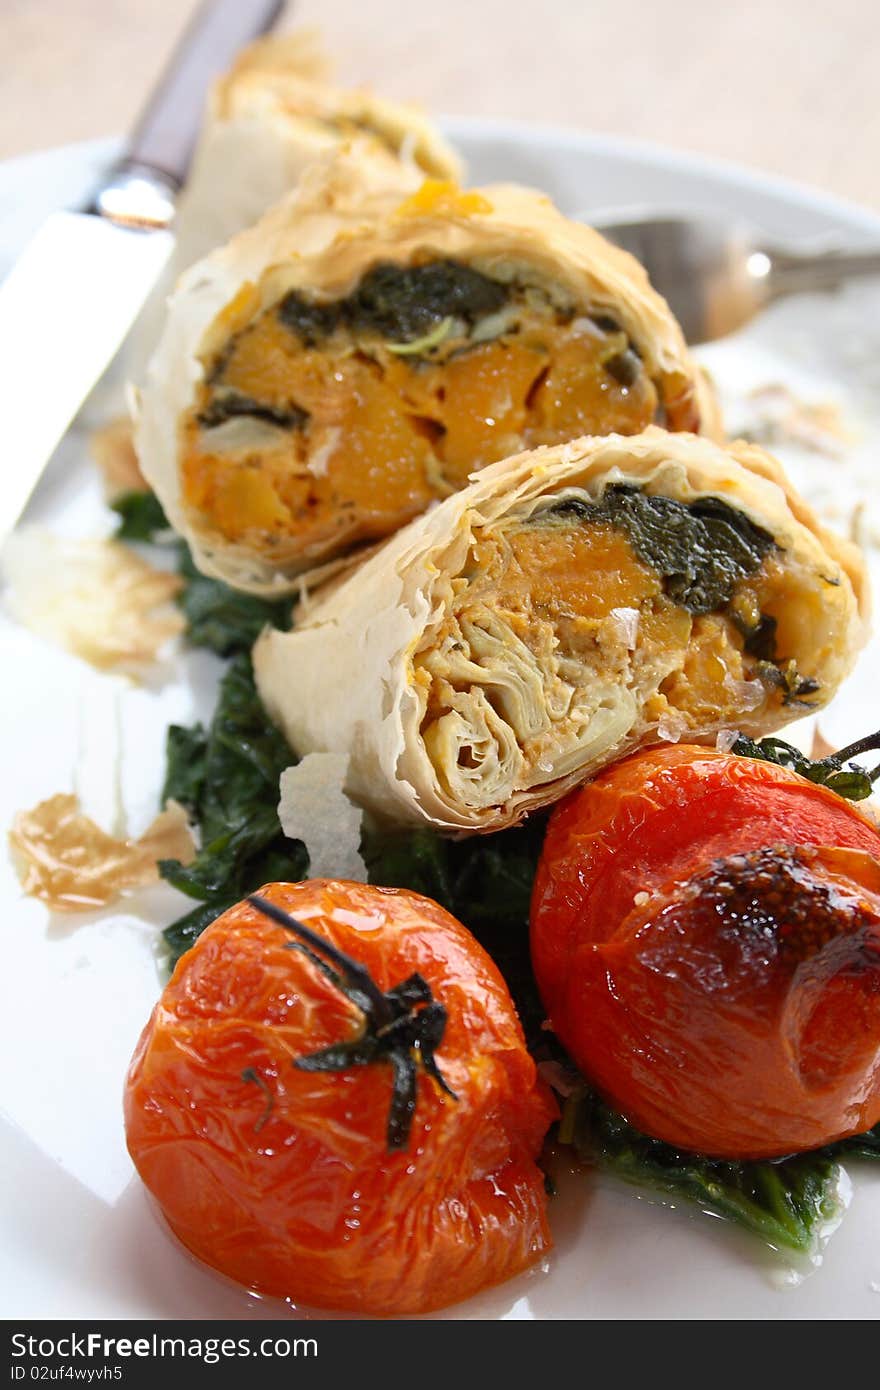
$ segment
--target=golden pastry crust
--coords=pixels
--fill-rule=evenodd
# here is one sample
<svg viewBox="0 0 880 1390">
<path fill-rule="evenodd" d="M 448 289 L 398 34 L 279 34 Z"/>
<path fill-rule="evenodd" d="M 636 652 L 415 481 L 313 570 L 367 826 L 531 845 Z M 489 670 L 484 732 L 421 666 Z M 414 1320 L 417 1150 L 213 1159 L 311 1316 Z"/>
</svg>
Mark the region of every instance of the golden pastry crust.
<svg viewBox="0 0 880 1390">
<path fill-rule="evenodd" d="M 461 179 L 462 163 L 434 125 L 418 107 L 381 98 L 367 87 L 341 88 L 332 83 L 332 65 L 324 52 L 319 36 L 310 30 L 292 34 L 262 38 L 241 51 L 229 72 L 217 81 L 211 94 L 209 120 L 214 123 L 260 120 L 275 128 L 277 135 L 299 151 L 297 156 L 302 167 L 343 141 L 357 135 L 372 140 L 385 151 L 415 166 L 427 175 L 443 179 Z"/>
<path fill-rule="evenodd" d="M 851 668 L 866 634 L 864 569 L 854 549 L 826 533 L 788 487 L 775 462 L 751 446 L 723 448 L 703 438 L 651 428 L 639 436 L 592 438 L 536 450 L 486 467 L 467 488 L 404 528 L 353 575 L 312 602 L 293 632 L 265 631 L 253 657 L 261 697 L 297 753 L 331 750 L 349 755 L 349 793 L 386 821 L 464 832 L 500 830 L 554 800 L 606 764 L 641 745 L 664 739 L 710 740 L 724 727 L 759 736 L 826 702 Z M 655 572 L 632 552 L 614 525 L 571 526 L 571 538 L 600 537 L 604 555 L 562 599 L 547 588 L 548 565 L 527 564 L 517 579 L 536 595 L 534 607 L 510 600 L 511 572 L 495 565 L 500 547 L 522 546 L 553 506 L 593 519 L 607 488 L 622 488 L 689 506 L 709 498 L 707 515 L 720 503 L 765 537 L 768 548 L 756 573 L 737 583 L 733 600 L 698 617 L 667 597 Z M 769 612 L 782 644 L 778 663 L 749 654 L 734 625 L 752 603 L 756 626 Z M 559 570 L 568 584 L 571 564 Z"/>
<path fill-rule="evenodd" d="M 137 445 L 143 469 L 176 527 L 188 536 L 201 569 L 255 593 L 294 589 L 297 575 L 336 556 L 317 547 L 277 563 L 212 529 L 208 519 L 185 504 L 181 484 L 181 424 L 194 409 L 207 367 L 231 340 L 293 291 L 325 304 L 346 298 L 378 263 L 424 264 L 427 259 L 463 263 L 499 282 L 515 283 L 519 277 L 571 313 L 614 320 L 635 350 L 669 427 L 717 434 L 717 412 L 707 382 L 690 357 L 677 323 L 637 262 L 587 226 L 567 220 L 543 194 L 514 185 L 501 185 L 464 193 L 447 184 L 430 181 L 420 188 L 411 171 L 354 143 L 343 157 L 314 168 L 297 192 L 276 206 L 256 225 L 186 274 L 171 302 L 166 330 L 142 390 Z"/>
<path fill-rule="evenodd" d="M 743 467 L 773 483 L 784 492 L 787 504 L 794 517 L 804 526 L 812 532 L 833 557 L 849 580 L 856 598 L 862 619 L 866 624 L 871 617 L 873 601 L 869 574 L 859 547 L 851 540 L 843 538 L 823 525 L 814 511 L 793 487 L 778 459 L 754 443 L 744 440 L 733 440 L 725 445 L 728 453 Z"/>
</svg>

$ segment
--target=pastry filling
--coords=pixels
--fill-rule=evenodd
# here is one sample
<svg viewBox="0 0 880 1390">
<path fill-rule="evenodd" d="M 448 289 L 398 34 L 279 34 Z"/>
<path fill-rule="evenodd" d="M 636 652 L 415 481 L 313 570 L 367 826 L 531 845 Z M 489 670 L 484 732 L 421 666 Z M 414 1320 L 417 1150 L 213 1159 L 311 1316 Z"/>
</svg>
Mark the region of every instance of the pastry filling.
<svg viewBox="0 0 880 1390">
<path fill-rule="evenodd" d="M 783 704 L 809 703 L 819 690 L 809 638 L 821 624 L 823 596 L 832 580 L 815 573 L 778 548 L 769 534 L 718 498 L 706 497 L 687 504 L 624 484 L 613 484 L 596 501 L 576 489 L 475 532 L 464 564 L 437 597 L 445 614 L 413 656 L 412 681 L 422 705 L 421 736 L 441 787 L 456 802 L 476 809 L 498 806 L 517 793 L 562 778 L 588 765 L 593 756 L 653 736 L 673 741 L 729 725 L 747 727 Z"/>
<path fill-rule="evenodd" d="M 383 538 L 437 500 L 462 488 L 473 470 L 524 449 L 586 434 L 637 433 L 652 422 L 669 423 L 654 385 L 629 337 L 611 319 L 579 313 L 571 302 L 519 279 L 504 283 L 457 261 L 433 261 L 417 266 L 378 265 L 342 300 L 322 303 L 293 291 L 231 338 L 221 353 L 204 363 L 205 375 L 196 407 L 183 427 L 183 489 L 185 501 L 215 533 L 256 550 L 274 563 L 330 557 L 344 549 Z"/>
</svg>

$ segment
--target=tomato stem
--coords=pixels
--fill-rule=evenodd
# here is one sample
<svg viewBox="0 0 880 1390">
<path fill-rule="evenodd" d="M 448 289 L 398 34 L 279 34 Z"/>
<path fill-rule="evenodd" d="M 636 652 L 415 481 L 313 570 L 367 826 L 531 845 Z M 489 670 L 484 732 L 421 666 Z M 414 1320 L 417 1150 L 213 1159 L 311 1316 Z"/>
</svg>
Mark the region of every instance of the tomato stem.
<svg viewBox="0 0 880 1390">
<path fill-rule="evenodd" d="M 293 934 L 301 938 L 314 951 L 325 957 L 342 972 L 350 987 L 363 992 L 375 1013 L 386 1025 L 394 1020 L 385 997 L 365 966 L 343 952 L 310 928 L 259 895 L 253 894 L 246 900 L 259 911 Z"/>
<path fill-rule="evenodd" d="M 246 899 L 255 909 L 301 940 L 288 945 L 303 952 L 364 1015 L 364 1027 L 353 1039 L 335 1044 L 294 1060 L 293 1066 L 306 1071 L 343 1071 L 375 1063 L 390 1064 L 393 1074 L 392 1093 L 386 1132 L 388 1150 L 407 1148 L 417 1099 L 417 1070 L 419 1065 L 454 1101 L 458 1099 L 438 1068 L 435 1053 L 442 1041 L 447 1019 L 446 1007 L 434 999 L 429 985 L 417 972 L 384 993 L 365 967 L 316 932 L 256 893 Z M 253 1075 L 242 1079 L 255 1080 Z"/>
<path fill-rule="evenodd" d="M 880 764 L 870 772 L 856 764 L 852 766 L 852 759 L 864 752 L 880 748 L 880 731 L 851 744 L 826 758 L 815 760 L 809 758 L 794 746 L 775 736 L 769 736 L 757 742 L 740 733 L 729 750 L 736 755 L 754 758 L 787 768 L 815 783 L 826 787 L 846 799 L 854 801 L 863 800 L 871 795 L 873 783 L 880 774 Z"/>
<path fill-rule="evenodd" d="M 880 731 L 876 732 L 850 744 L 833 755 L 837 760 L 843 763 L 848 762 L 853 758 L 863 753 L 880 749 Z M 880 763 L 874 770 L 866 774 L 872 782 L 880 775 Z"/>
</svg>

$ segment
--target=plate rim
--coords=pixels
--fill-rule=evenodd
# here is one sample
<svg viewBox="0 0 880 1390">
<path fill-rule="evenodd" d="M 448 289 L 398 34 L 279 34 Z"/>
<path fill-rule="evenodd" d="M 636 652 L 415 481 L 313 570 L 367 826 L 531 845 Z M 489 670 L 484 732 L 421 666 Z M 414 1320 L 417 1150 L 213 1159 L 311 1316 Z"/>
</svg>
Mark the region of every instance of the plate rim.
<svg viewBox="0 0 880 1390">
<path fill-rule="evenodd" d="M 828 214 L 880 235 L 880 211 L 803 181 L 743 163 L 637 137 L 612 135 L 557 123 L 500 117 L 439 115 L 436 122 L 451 140 L 496 137 L 534 146 L 551 142 L 575 152 L 592 153 L 630 163 L 648 163 L 715 181 L 721 181 L 733 187 L 747 187 L 758 193 L 779 197 L 812 211 Z M 118 157 L 124 146 L 124 136 L 111 134 L 44 147 L 0 160 L 0 179 L 24 172 L 26 166 L 69 155 L 82 162 Z"/>
<path fill-rule="evenodd" d="M 880 233 L 880 211 L 802 181 L 734 160 L 712 156 L 639 137 L 613 135 L 558 123 L 489 117 L 441 116 L 437 120 L 447 135 L 456 130 L 473 139 L 480 131 L 519 139 L 530 145 L 550 141 L 573 149 L 585 149 L 611 159 L 622 159 L 630 163 L 644 162 L 676 169 L 698 177 L 724 181 L 732 185 L 746 185 L 760 193 L 779 196 L 813 210 L 830 213 L 843 219 L 861 223 L 868 229 Z"/>
</svg>

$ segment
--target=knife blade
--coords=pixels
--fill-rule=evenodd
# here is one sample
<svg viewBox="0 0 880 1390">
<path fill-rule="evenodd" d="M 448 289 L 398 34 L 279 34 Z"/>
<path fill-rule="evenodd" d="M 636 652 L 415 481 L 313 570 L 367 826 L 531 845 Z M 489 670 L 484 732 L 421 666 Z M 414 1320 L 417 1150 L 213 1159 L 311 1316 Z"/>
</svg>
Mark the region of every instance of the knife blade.
<svg viewBox="0 0 880 1390">
<path fill-rule="evenodd" d="M 208 0 L 197 12 L 138 122 L 125 154 L 96 191 L 87 209 L 52 214 L 24 249 L 0 289 L 0 414 L 4 427 L 5 476 L 0 487 L 0 547 L 12 530 L 61 437 L 117 350 L 171 253 L 174 196 L 183 183 L 211 81 L 228 67 L 241 46 L 272 28 L 283 8 L 283 0 Z"/>
</svg>

